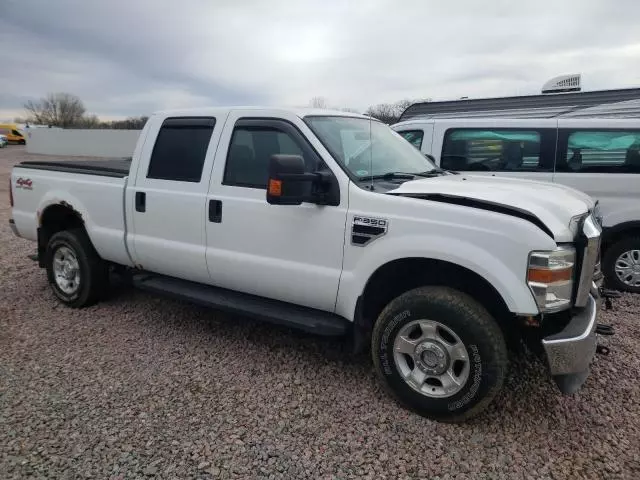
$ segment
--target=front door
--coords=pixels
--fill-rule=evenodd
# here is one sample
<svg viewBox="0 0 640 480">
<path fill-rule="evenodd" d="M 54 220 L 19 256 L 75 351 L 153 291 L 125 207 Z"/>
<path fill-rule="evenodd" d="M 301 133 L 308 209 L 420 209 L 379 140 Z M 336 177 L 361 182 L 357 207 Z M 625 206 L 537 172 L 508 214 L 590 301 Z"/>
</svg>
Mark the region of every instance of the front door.
<svg viewBox="0 0 640 480">
<path fill-rule="evenodd" d="M 343 258 L 344 233 L 347 209 L 347 187 L 342 188 L 340 206 L 321 206 L 311 203 L 294 206 L 269 205 L 265 200 L 269 158 L 275 153 L 302 155 L 309 171 L 326 167 L 316 150 L 300 131 L 309 131 L 300 119 L 293 116 L 288 120 L 268 118 L 266 112 L 254 111 L 248 119 L 238 112 L 229 114 L 214 164 L 208 201 L 212 209 L 207 224 L 207 263 L 213 283 L 221 287 L 328 311 L 334 311 Z"/>
</svg>

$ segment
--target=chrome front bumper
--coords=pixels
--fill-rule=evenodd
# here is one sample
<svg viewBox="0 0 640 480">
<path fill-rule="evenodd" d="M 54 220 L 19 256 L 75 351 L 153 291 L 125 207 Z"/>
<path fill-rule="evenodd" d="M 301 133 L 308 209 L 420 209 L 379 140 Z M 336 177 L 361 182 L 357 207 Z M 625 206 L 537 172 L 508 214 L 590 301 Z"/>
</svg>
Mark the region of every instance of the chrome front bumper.
<svg viewBox="0 0 640 480">
<path fill-rule="evenodd" d="M 598 308 L 596 300 L 590 293 L 585 307 L 581 308 L 562 331 L 553 335 L 543 338 L 542 342 L 551 374 L 560 390 L 564 393 L 570 394 L 578 390 L 589 375 L 589 366 L 595 354 L 597 343 L 596 332 Z"/>
</svg>

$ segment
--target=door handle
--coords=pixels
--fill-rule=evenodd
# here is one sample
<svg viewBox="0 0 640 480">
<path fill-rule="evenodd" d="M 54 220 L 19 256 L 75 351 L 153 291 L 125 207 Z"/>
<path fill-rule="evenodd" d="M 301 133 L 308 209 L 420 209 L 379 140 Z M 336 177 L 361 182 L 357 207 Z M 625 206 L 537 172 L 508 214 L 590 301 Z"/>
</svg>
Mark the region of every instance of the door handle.
<svg viewBox="0 0 640 480">
<path fill-rule="evenodd" d="M 141 212 L 145 212 L 146 210 L 146 194 L 147 193 L 138 191 L 135 195 L 135 207 L 136 211 Z"/>
<path fill-rule="evenodd" d="M 222 200 L 209 200 L 209 208 L 208 217 L 210 222 L 221 223 L 222 217 Z"/>
</svg>

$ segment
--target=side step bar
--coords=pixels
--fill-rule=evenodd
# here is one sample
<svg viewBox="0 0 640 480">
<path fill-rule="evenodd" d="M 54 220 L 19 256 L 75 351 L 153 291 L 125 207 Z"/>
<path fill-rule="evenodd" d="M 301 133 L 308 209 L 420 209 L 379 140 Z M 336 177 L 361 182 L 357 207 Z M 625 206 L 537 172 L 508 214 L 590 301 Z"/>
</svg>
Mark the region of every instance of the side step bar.
<svg viewBox="0 0 640 480">
<path fill-rule="evenodd" d="M 324 336 L 344 336 L 348 331 L 350 324 L 347 320 L 335 314 L 252 295 L 166 276 L 144 273 L 133 275 L 132 281 L 134 286 L 143 290 L 182 300 L 234 314 L 242 315 Z"/>
</svg>

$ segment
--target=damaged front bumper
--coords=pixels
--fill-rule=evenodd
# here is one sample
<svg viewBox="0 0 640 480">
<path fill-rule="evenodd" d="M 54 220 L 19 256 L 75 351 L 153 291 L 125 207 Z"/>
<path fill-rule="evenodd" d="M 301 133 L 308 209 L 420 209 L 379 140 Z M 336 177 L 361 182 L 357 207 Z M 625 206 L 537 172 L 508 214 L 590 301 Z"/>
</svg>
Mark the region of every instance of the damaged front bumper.
<svg viewBox="0 0 640 480">
<path fill-rule="evenodd" d="M 596 352 L 597 344 L 596 328 L 599 308 L 595 297 L 596 293 L 592 291 L 585 306 L 577 310 L 565 327 L 560 332 L 544 337 L 542 343 L 551 375 L 562 393 L 571 394 L 577 391 L 584 383 L 590 372 L 590 364 Z"/>
</svg>

